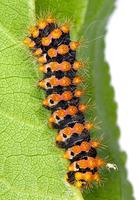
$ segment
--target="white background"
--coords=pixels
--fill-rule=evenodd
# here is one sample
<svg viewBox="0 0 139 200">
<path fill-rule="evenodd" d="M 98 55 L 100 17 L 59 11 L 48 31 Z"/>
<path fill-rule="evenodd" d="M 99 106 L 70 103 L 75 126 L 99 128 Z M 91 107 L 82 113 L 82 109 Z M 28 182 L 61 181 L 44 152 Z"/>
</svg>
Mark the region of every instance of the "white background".
<svg viewBox="0 0 139 200">
<path fill-rule="evenodd" d="M 120 140 L 121 148 L 127 152 L 128 156 L 127 164 L 128 172 L 128 176 L 134 187 L 134 195 L 136 200 L 139 200 L 139 146 L 139 0 L 118 0 L 117 3 L 117 8 L 114 13 L 110 20 L 108 27 L 108 31 L 106 39 L 106 58 L 110 65 L 110 69 L 112 78 L 112 84 L 115 89 L 115 98 L 118 104 L 118 124 L 121 130 L 121 136 Z"/>
</svg>

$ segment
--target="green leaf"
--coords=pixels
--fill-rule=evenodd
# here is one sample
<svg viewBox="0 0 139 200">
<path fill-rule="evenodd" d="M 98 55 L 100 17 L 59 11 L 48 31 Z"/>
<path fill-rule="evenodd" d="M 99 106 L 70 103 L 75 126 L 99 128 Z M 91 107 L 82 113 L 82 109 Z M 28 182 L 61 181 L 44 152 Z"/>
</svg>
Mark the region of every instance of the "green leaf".
<svg viewBox="0 0 139 200">
<path fill-rule="evenodd" d="M 10 199 L 15 200 L 76 200 L 87 199 L 128 200 L 132 200 L 131 188 L 126 179 L 126 173 L 124 167 L 124 156 L 120 153 L 117 141 L 119 135 L 119 131 L 116 125 L 115 103 L 113 101 L 113 91 L 109 84 L 110 80 L 108 72 L 108 67 L 104 60 L 104 37 L 100 39 L 105 32 L 105 27 L 109 16 L 113 8 L 114 0 L 71 0 L 67 1 L 63 0 L 36 0 L 36 3 L 32 0 L 15 0 L 11 1 L 7 0 L 0 0 L 0 11 L 1 15 L 0 22 L 0 98 L 0 190 L 0 200 L 6 200 Z M 81 193 L 75 188 L 67 184 L 64 179 L 68 166 L 68 162 L 63 159 L 63 151 L 55 146 L 55 137 L 56 131 L 49 128 L 47 123 L 50 113 L 42 107 L 41 102 L 44 97 L 44 93 L 37 88 L 37 82 L 41 77 L 37 70 L 38 64 L 34 62 L 34 59 L 22 43 L 22 41 L 27 32 L 27 30 L 39 15 L 47 15 L 50 10 L 61 22 L 66 18 L 70 18 L 73 24 L 72 38 L 79 38 L 81 33 L 88 42 L 88 46 L 80 52 L 85 60 L 87 56 L 89 60 L 88 71 L 88 80 L 86 80 L 88 93 L 92 96 L 91 100 L 96 100 L 97 107 L 96 112 L 99 119 L 103 122 L 102 129 L 98 134 L 104 133 L 105 142 L 109 148 L 105 154 L 110 156 L 112 161 L 118 165 L 120 171 L 109 174 L 104 174 L 108 179 L 103 187 L 95 188 L 92 190 L 83 192 L 83 198 Z M 87 115 L 89 118 L 93 118 L 92 111 L 92 106 Z M 93 77 L 93 70 L 96 75 Z"/>
</svg>

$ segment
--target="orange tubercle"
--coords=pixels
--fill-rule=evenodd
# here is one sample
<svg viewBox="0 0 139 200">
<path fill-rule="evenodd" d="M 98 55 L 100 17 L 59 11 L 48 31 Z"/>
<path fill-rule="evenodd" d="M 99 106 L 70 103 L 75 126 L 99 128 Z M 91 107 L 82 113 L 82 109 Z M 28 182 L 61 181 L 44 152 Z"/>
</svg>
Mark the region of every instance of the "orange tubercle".
<svg viewBox="0 0 139 200">
<path fill-rule="evenodd" d="M 37 38 L 39 35 L 39 29 L 36 27 L 32 27 L 32 29 L 31 27 L 29 31 L 33 38 Z"/>
<path fill-rule="evenodd" d="M 70 159 L 70 156 L 68 151 L 67 150 L 64 154 L 64 158 L 66 159 Z"/>
<path fill-rule="evenodd" d="M 82 181 L 76 181 L 74 185 L 76 186 L 74 187 L 78 187 L 76 188 L 80 189 L 84 186 L 83 185 Z"/>
<path fill-rule="evenodd" d="M 42 54 L 42 50 L 43 49 L 40 48 L 36 49 L 33 53 L 33 55 L 38 56 L 40 56 Z"/>
<path fill-rule="evenodd" d="M 40 81 L 39 81 L 38 85 L 40 86 L 38 87 L 45 88 L 45 82 L 46 81 L 42 80 Z"/>
<path fill-rule="evenodd" d="M 56 110 L 56 115 L 61 118 L 63 118 L 65 116 L 66 112 L 66 111 L 62 109 L 57 111 Z"/>
<path fill-rule="evenodd" d="M 38 61 L 40 63 L 46 63 L 47 61 L 46 56 L 44 55 L 40 57 L 39 56 Z"/>
<path fill-rule="evenodd" d="M 71 91 L 65 91 L 62 95 L 63 100 L 67 101 L 71 99 L 72 97 L 73 96 Z"/>
<path fill-rule="evenodd" d="M 76 172 L 75 174 L 75 178 L 77 181 L 83 179 L 84 176 L 82 172 Z"/>
<path fill-rule="evenodd" d="M 69 47 L 67 45 L 63 44 L 61 44 L 57 49 L 58 54 L 63 55 L 67 53 L 68 53 L 69 49 Z"/>
<path fill-rule="evenodd" d="M 50 56 L 52 58 L 57 56 L 57 50 L 53 48 L 50 48 L 48 51 L 49 58 Z"/>
<path fill-rule="evenodd" d="M 77 97 L 81 97 L 83 95 L 83 91 L 81 90 L 76 89 L 74 93 L 75 96 Z"/>
<path fill-rule="evenodd" d="M 73 130 L 78 133 L 81 133 L 82 132 L 84 128 L 83 124 L 80 124 L 78 123 L 74 125 Z"/>
<path fill-rule="evenodd" d="M 61 99 L 59 94 L 52 94 L 52 97 L 53 101 L 60 101 Z"/>
<path fill-rule="evenodd" d="M 80 76 L 76 76 L 73 80 L 73 84 L 76 85 L 80 84 L 82 81 L 82 80 Z"/>
<path fill-rule="evenodd" d="M 91 182 L 93 180 L 93 176 L 91 172 L 86 172 L 84 175 L 84 180 L 88 182 Z"/>
<path fill-rule="evenodd" d="M 102 167 L 107 163 L 105 161 L 97 157 L 95 163 L 96 163 L 96 167 Z"/>
<path fill-rule="evenodd" d="M 31 41 L 29 45 L 28 44 L 29 48 L 34 48 L 35 46 L 35 42 L 33 41 Z"/>
<path fill-rule="evenodd" d="M 83 143 L 82 141 L 81 147 L 81 151 L 89 151 L 90 147 L 90 144 L 88 142 L 84 141 Z"/>
<path fill-rule="evenodd" d="M 46 20 L 42 19 L 43 20 L 38 21 L 37 26 L 39 29 L 44 29 L 47 25 L 48 24 Z"/>
<path fill-rule="evenodd" d="M 67 110 L 67 113 L 71 115 L 75 115 L 78 111 L 78 109 L 74 106 L 69 106 Z"/>
<path fill-rule="evenodd" d="M 43 105 L 46 106 L 50 105 L 48 103 L 48 99 L 44 99 L 43 101 Z"/>
<path fill-rule="evenodd" d="M 53 76 L 52 78 L 51 76 L 50 83 L 51 85 L 56 86 L 58 85 L 58 80 Z"/>
<path fill-rule="evenodd" d="M 59 67 L 59 63 L 57 62 L 51 62 L 50 66 L 51 66 L 52 71 L 57 71 Z"/>
<path fill-rule="evenodd" d="M 56 141 L 58 142 L 62 141 L 62 139 L 61 135 L 58 134 L 56 137 Z"/>
<path fill-rule="evenodd" d="M 100 141 L 91 141 L 91 143 L 92 147 L 97 148 L 99 148 L 101 145 Z"/>
<path fill-rule="evenodd" d="M 64 71 L 69 71 L 71 68 L 71 64 L 69 62 L 65 61 L 64 61 L 60 64 L 61 66 L 61 70 Z"/>
<path fill-rule="evenodd" d="M 87 130 L 91 130 L 93 128 L 93 124 L 91 122 L 87 122 L 85 123 L 85 127 Z"/>
<path fill-rule="evenodd" d="M 55 122 L 55 120 L 53 116 L 52 115 L 49 119 L 50 124 L 51 123 Z"/>
<path fill-rule="evenodd" d="M 63 77 L 63 78 L 59 80 L 61 86 L 68 86 L 72 83 L 71 82 L 70 78 L 66 77 Z"/>
<path fill-rule="evenodd" d="M 28 37 L 26 37 L 23 41 L 23 43 L 27 45 L 28 47 L 29 45 L 32 40 Z"/>
<path fill-rule="evenodd" d="M 80 146 L 76 145 L 77 146 L 73 146 L 71 149 L 71 151 L 72 151 L 76 154 L 80 153 L 81 149 L 80 150 Z"/>
<path fill-rule="evenodd" d="M 83 104 L 79 104 L 79 107 L 78 107 L 81 112 L 84 112 L 86 110 L 87 106 L 88 105 Z"/>
<path fill-rule="evenodd" d="M 77 161 L 77 164 L 79 164 L 80 168 L 84 169 L 90 166 L 88 166 L 88 161 L 84 159 L 82 160 Z"/>
<path fill-rule="evenodd" d="M 67 127 L 63 129 L 62 132 L 63 133 L 67 135 L 71 135 L 72 130 L 71 129 L 70 127 Z"/>
<path fill-rule="evenodd" d="M 80 44 L 80 43 L 76 41 L 72 41 L 71 43 L 70 41 L 70 49 L 74 51 L 76 51 L 76 50 Z"/>
<path fill-rule="evenodd" d="M 39 67 L 39 71 L 45 73 L 45 65 L 40 65 Z"/>
<path fill-rule="evenodd" d="M 52 23 L 56 23 L 56 19 L 51 16 L 48 16 L 46 20 L 47 22 L 47 23 L 51 24 Z"/>
<path fill-rule="evenodd" d="M 81 68 L 83 65 L 80 61 L 75 61 L 73 65 L 73 69 L 77 70 Z"/>
<path fill-rule="evenodd" d="M 45 46 L 49 46 L 52 41 L 50 37 L 48 35 L 47 37 L 43 37 L 41 41 L 42 45 Z"/>
<path fill-rule="evenodd" d="M 35 42 L 33 41 L 28 37 L 26 38 L 25 38 L 23 42 L 24 42 L 24 44 L 28 46 L 30 48 L 34 48 L 35 46 Z"/>
<path fill-rule="evenodd" d="M 101 179 L 99 173 L 95 173 L 93 176 L 93 180 L 97 182 L 100 182 Z"/>
<path fill-rule="evenodd" d="M 74 163 L 72 163 L 71 165 L 70 163 L 68 170 L 70 171 L 74 171 Z"/>
<path fill-rule="evenodd" d="M 50 34 L 53 39 L 59 39 L 60 38 L 62 34 L 61 30 L 57 28 L 58 29 L 54 29 Z"/>
<path fill-rule="evenodd" d="M 69 25 L 67 24 L 63 24 L 60 28 L 64 33 L 68 33 L 69 31 Z"/>
</svg>

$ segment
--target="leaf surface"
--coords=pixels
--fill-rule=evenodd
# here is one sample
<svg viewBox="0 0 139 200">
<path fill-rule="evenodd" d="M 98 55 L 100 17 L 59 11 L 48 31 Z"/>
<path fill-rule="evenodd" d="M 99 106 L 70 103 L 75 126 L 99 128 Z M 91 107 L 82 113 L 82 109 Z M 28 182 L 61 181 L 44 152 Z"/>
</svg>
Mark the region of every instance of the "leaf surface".
<svg viewBox="0 0 139 200">
<path fill-rule="evenodd" d="M 126 179 L 123 157 L 119 151 L 117 140 L 119 133 L 116 124 L 115 103 L 113 103 L 113 91 L 109 84 L 108 67 L 104 61 L 104 50 L 103 37 L 99 40 L 100 34 L 105 34 L 105 26 L 108 18 L 113 8 L 113 1 L 103 0 L 96 1 L 72 0 L 67 1 L 63 0 L 36 0 L 36 3 L 32 0 L 0 0 L 0 11 L 1 15 L 0 22 L 0 98 L 0 199 L 3 200 L 64 200 L 80 200 L 84 199 L 88 200 L 92 199 L 125 200 L 131 199 L 131 189 Z M 34 62 L 34 59 L 22 43 L 24 36 L 26 36 L 27 30 L 34 22 L 36 17 L 40 15 L 47 15 L 49 10 L 62 22 L 66 18 L 71 19 L 73 25 L 72 38 L 79 38 L 80 34 L 86 39 L 90 41 L 85 50 L 82 48 L 80 52 L 85 60 L 86 56 L 92 64 L 88 65 L 89 74 L 86 82 L 88 87 L 87 89 L 91 96 L 91 101 L 96 100 L 97 107 L 96 112 L 99 119 L 103 121 L 102 131 L 98 134 L 105 133 L 105 140 L 110 149 L 105 153 L 110 156 L 113 161 L 117 163 L 120 171 L 107 175 L 106 173 L 107 180 L 103 187 L 95 188 L 90 191 L 85 191 L 82 198 L 81 193 L 75 188 L 67 184 L 64 179 L 68 166 L 68 162 L 63 159 L 63 151 L 55 146 L 55 137 L 56 131 L 49 128 L 47 123 L 50 113 L 42 107 L 41 102 L 44 97 L 44 92 L 37 88 L 37 82 L 41 77 L 37 70 L 38 64 Z M 87 115 L 91 118 L 95 117 L 91 113 L 92 107 Z M 96 73 L 93 78 L 93 71 Z"/>
</svg>

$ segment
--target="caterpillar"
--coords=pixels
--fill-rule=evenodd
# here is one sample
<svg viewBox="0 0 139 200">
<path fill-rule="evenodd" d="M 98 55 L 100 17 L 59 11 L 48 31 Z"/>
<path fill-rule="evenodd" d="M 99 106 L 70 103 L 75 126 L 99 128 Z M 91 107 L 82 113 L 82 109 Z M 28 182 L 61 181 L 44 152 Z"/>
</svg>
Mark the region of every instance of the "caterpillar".
<svg viewBox="0 0 139 200">
<path fill-rule="evenodd" d="M 69 25 L 66 23 L 58 27 L 57 20 L 50 16 L 45 19 L 39 20 L 37 24 L 29 30 L 29 34 L 31 34 L 24 39 L 24 44 L 26 44 L 31 50 L 34 56 L 36 56 L 39 64 L 39 71 L 43 73 L 44 75 L 43 79 L 39 81 L 38 85 L 45 91 L 46 97 L 43 101 L 43 106 L 47 109 L 51 111 L 51 115 L 49 122 L 53 128 L 57 129 L 56 141 L 56 145 L 61 148 L 65 148 L 64 158 L 69 160 L 70 164 L 69 163 L 68 171 L 66 177 L 67 182 L 75 186 L 80 189 L 89 187 L 94 182 L 100 182 L 100 175 L 99 171 L 102 167 L 107 166 L 107 163 L 97 155 L 97 149 L 101 146 L 100 142 L 96 140 L 92 140 L 90 136 L 90 131 L 93 126 L 93 124 L 85 120 L 84 113 L 86 109 L 86 105 L 80 102 L 81 97 L 84 93 L 83 90 L 78 89 L 78 85 L 82 82 L 82 78 L 77 74 L 78 71 L 84 64 L 76 59 L 76 51 L 80 43 L 76 41 L 71 41 L 70 36 L 70 32 Z"/>
</svg>

